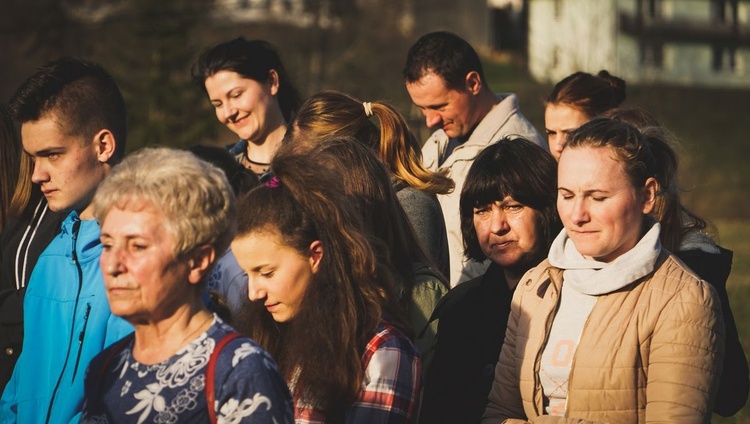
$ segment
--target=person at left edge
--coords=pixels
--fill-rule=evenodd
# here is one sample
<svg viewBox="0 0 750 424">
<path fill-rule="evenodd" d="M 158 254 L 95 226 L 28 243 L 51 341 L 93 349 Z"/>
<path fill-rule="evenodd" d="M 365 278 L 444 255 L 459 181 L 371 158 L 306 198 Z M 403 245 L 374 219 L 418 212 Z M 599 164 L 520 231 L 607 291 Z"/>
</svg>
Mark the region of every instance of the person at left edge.
<svg viewBox="0 0 750 424">
<path fill-rule="evenodd" d="M 98 64 L 75 58 L 61 58 L 42 67 L 22 84 L 10 101 L 14 117 L 20 123 L 23 148 L 34 159 L 33 182 L 39 184 L 51 210 L 67 214 L 58 234 L 40 256 L 30 279 L 24 302 L 24 338 L 22 352 L 0 402 L 0 420 L 4 423 L 53 423 L 78 422 L 83 400 L 83 380 L 88 361 L 111 343 L 134 331 L 130 324 L 110 313 L 99 264 L 101 250 L 99 226 L 93 218 L 91 201 L 99 184 L 124 155 L 126 134 L 126 114 L 124 100 L 113 78 Z"/>
</svg>

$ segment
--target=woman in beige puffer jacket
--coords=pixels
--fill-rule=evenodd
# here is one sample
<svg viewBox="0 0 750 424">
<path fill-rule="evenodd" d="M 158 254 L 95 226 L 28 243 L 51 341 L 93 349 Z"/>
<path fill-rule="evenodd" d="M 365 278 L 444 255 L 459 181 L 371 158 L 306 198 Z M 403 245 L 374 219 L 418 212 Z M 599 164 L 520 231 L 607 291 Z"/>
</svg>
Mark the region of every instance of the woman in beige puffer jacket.
<svg viewBox="0 0 750 424">
<path fill-rule="evenodd" d="M 648 139 L 629 125 L 605 119 L 594 119 L 570 134 L 558 166 L 558 210 L 565 228 L 553 243 L 548 260 L 526 273 L 514 295 L 508 328 L 482 424 L 506 422 L 563 423 L 605 422 L 620 423 L 673 422 L 678 423 L 710 423 L 724 352 L 724 330 L 719 301 L 712 287 L 697 277 L 670 253 L 660 247 L 659 224 L 647 217 L 658 193 Z"/>
</svg>

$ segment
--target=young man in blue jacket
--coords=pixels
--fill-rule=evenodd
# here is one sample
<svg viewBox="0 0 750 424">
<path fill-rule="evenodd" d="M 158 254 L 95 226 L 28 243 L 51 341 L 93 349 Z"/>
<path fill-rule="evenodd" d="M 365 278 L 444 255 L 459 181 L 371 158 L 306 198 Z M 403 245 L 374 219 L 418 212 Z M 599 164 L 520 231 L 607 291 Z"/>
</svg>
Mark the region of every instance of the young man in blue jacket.
<svg viewBox="0 0 750 424">
<path fill-rule="evenodd" d="M 40 256 L 31 276 L 24 301 L 24 336 L 22 352 L 0 402 L 0 420 L 4 423 L 57 423 L 78 422 L 83 400 L 83 380 L 89 361 L 111 343 L 132 332 L 132 327 L 122 319 L 111 315 L 106 297 L 99 264 L 101 249 L 99 227 L 92 214 L 90 203 L 99 184 L 124 154 L 126 134 L 126 116 L 124 100 L 112 77 L 100 65 L 73 58 L 62 58 L 41 68 L 21 85 L 10 101 L 13 117 L 20 123 L 23 148 L 34 160 L 33 183 L 39 184 L 51 210 L 67 214 L 57 235 Z"/>
</svg>

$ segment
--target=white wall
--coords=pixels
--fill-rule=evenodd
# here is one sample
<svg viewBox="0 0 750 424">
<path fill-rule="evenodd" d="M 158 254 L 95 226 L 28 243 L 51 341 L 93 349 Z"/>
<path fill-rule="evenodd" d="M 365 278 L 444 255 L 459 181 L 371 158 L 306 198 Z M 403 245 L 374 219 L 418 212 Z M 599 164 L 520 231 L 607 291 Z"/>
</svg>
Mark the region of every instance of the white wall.
<svg viewBox="0 0 750 424">
<path fill-rule="evenodd" d="M 663 63 L 660 68 L 642 65 L 640 47 L 634 38 L 619 32 L 618 15 L 622 12 L 635 15 L 637 0 L 530 0 L 529 5 L 529 71 L 535 79 L 542 82 L 554 83 L 576 71 L 596 72 L 601 69 L 605 69 L 631 83 L 663 82 L 673 84 L 737 87 L 750 87 L 750 48 L 739 49 L 735 55 L 736 69 L 716 71 L 712 67 L 713 52 L 710 44 L 666 43 L 663 48 Z M 663 0 L 662 20 L 713 25 L 710 0 Z M 738 13 L 740 22 L 745 25 L 750 21 L 750 1 L 741 1 Z"/>
<path fill-rule="evenodd" d="M 616 25 L 615 0 L 532 0 L 529 4 L 529 70 L 536 80 L 554 83 L 572 73 L 580 70 L 597 73 L 600 69 L 606 69 L 615 74 L 617 70 L 612 67 L 616 65 L 616 39 L 615 35 Z"/>
</svg>

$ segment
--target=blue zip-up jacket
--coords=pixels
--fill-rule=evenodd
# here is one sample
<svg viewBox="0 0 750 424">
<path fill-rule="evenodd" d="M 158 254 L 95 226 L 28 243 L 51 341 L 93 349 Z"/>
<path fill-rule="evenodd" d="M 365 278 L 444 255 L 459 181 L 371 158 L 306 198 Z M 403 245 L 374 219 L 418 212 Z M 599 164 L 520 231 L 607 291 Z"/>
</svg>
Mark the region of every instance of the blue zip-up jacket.
<svg viewBox="0 0 750 424">
<path fill-rule="evenodd" d="M 106 296 L 99 260 L 102 251 L 99 226 L 95 220 L 80 220 L 76 212 L 71 212 L 62 224 L 61 231 L 40 256 L 31 276 L 24 302 L 24 336 L 22 352 L 0 402 L 1 422 L 30 424 L 78 422 L 84 395 L 83 385 L 86 369 L 91 359 L 108 346 L 133 331 L 133 327 L 122 319 L 111 314 Z"/>
</svg>

